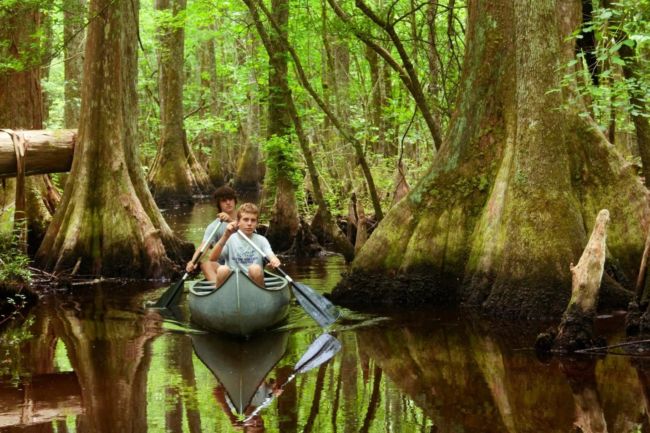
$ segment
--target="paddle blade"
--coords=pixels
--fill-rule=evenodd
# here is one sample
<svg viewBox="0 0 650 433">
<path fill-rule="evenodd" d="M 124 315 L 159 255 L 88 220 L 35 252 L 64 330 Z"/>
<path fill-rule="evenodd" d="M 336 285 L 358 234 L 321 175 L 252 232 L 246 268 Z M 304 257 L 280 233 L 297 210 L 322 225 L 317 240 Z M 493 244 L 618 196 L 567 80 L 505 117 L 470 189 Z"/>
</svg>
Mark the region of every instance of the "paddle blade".
<svg viewBox="0 0 650 433">
<path fill-rule="evenodd" d="M 341 348 L 341 342 L 330 334 L 325 333 L 318 337 L 310 346 L 297 363 L 294 369 L 297 373 L 303 373 L 321 365 L 333 357 Z"/>
<path fill-rule="evenodd" d="M 176 305 L 179 303 L 183 290 L 184 285 L 185 277 L 179 281 L 168 288 L 166 291 L 153 306 L 155 308 L 167 308 L 171 306 Z"/>
<path fill-rule="evenodd" d="M 304 284 L 296 282 L 292 282 L 293 292 L 299 303 L 312 318 L 322 327 L 327 327 L 336 321 L 340 316 L 340 312 L 337 307 L 332 304 L 328 299 L 314 291 L 312 288 Z"/>
</svg>

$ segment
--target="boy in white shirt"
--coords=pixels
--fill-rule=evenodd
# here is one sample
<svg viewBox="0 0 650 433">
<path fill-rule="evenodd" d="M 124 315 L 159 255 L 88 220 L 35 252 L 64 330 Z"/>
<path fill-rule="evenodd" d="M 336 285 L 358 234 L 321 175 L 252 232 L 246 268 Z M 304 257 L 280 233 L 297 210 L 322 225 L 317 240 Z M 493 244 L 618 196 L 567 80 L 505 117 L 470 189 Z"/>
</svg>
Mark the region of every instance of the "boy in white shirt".
<svg viewBox="0 0 650 433">
<path fill-rule="evenodd" d="M 210 262 L 214 263 L 221 258 L 225 260 L 225 264 L 217 266 L 215 278 L 218 287 L 225 281 L 234 269 L 238 269 L 247 274 L 259 287 L 264 287 L 264 264 L 263 257 L 239 234 L 235 234 L 239 228 L 255 245 L 264 252 L 269 259 L 269 266 L 276 268 L 281 264 L 279 259 L 275 256 L 267 239 L 255 232 L 258 223 L 259 209 L 252 203 L 243 203 L 237 213 L 237 221 L 230 222 L 219 240 L 210 254 Z"/>
</svg>

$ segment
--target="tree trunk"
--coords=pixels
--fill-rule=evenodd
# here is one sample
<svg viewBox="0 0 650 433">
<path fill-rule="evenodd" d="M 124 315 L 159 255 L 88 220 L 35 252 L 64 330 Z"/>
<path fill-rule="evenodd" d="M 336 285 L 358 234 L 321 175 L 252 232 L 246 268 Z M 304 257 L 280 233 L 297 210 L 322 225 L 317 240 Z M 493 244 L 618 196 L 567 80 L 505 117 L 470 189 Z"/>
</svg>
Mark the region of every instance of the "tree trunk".
<svg viewBox="0 0 650 433">
<path fill-rule="evenodd" d="M 149 175 L 149 181 L 154 199 L 160 204 L 192 204 L 192 195 L 205 195 L 214 190 L 206 172 L 196 159 L 187 142 L 183 122 L 183 83 L 184 41 L 183 16 L 187 0 L 156 0 L 156 9 L 160 12 L 169 12 L 173 18 L 172 22 L 164 24 L 158 29 L 160 33 L 159 74 L 161 126 L 161 136 L 156 157 Z"/>
<path fill-rule="evenodd" d="M 212 118 L 212 122 L 216 122 L 220 114 L 222 105 L 219 98 L 219 80 L 216 71 L 215 42 L 214 36 L 210 36 L 209 38 L 202 42 L 200 49 L 200 81 L 202 93 L 201 102 L 209 107 L 207 111 Z M 205 145 L 211 149 L 211 156 L 208 166 L 208 176 L 212 184 L 218 187 L 224 185 L 225 181 L 223 134 L 221 131 L 214 130 L 210 130 L 205 133 L 203 140 Z M 204 29 L 212 32 L 216 31 L 216 23 Z"/>
<path fill-rule="evenodd" d="M 262 176 L 260 169 L 260 152 L 259 148 L 260 136 L 260 124 L 261 110 L 259 92 L 258 79 L 256 71 L 253 67 L 249 73 L 248 100 L 249 108 L 247 112 L 246 125 L 241 128 L 240 134 L 241 140 L 240 145 L 243 149 L 239 156 L 234 182 L 234 186 L 238 193 L 248 201 L 257 202 L 259 199 Z M 259 45 L 257 37 L 252 32 L 247 36 L 246 56 L 255 56 Z"/>
<path fill-rule="evenodd" d="M 268 125 L 267 138 L 271 139 L 275 137 L 287 141 L 287 146 L 292 146 L 291 139 L 291 119 L 287 104 L 288 98 L 291 98 L 288 82 L 288 51 L 283 42 L 287 37 L 290 8 L 289 2 L 285 0 L 273 0 L 271 13 L 283 34 L 269 33 L 269 80 Z M 267 172 L 275 171 L 276 178 L 275 203 L 268 231 L 266 235 L 274 249 L 278 251 L 288 250 L 292 245 L 299 228 L 299 222 L 296 199 L 296 186 L 292 178 L 294 173 L 282 168 L 287 165 L 286 161 L 287 155 L 279 146 L 270 146 L 268 160 L 276 167 L 268 167 Z"/>
<path fill-rule="evenodd" d="M 382 153 L 386 156 L 393 156 L 388 150 L 389 148 L 388 143 L 385 143 L 386 138 L 383 111 L 385 108 L 385 100 L 383 97 L 382 86 L 383 82 L 380 68 L 379 57 L 375 51 L 366 45 L 365 52 L 365 56 L 369 66 L 371 82 L 371 97 L 370 118 L 377 135 L 372 144 L 373 151 L 376 153 Z"/>
<path fill-rule="evenodd" d="M 37 6 L 27 4 L 15 8 L 0 19 L 0 40 L 7 41 L 0 49 L 0 56 L 4 59 L 13 59 L 18 65 L 16 69 L 6 69 L 0 73 L 0 101 L 8 102 L 0 105 L 0 124 L 3 128 L 26 129 L 42 129 L 44 112 L 40 70 L 46 43 L 39 35 L 42 30 L 42 15 Z M 43 204 L 41 191 L 46 188 L 44 177 L 26 177 L 24 184 L 24 203 L 24 207 L 14 214 L 14 225 L 28 232 L 20 237 L 26 239 L 28 251 L 32 252 L 37 248 L 51 219 L 51 214 Z M 11 169 L 16 171 L 16 159 L 14 154 L 8 157 L 13 164 Z M 9 153 L 14 152 L 12 142 L 9 148 Z M 1 133 L 4 139 L 9 138 L 9 134 Z M 25 226 L 20 222 L 26 218 Z M 23 184 L 20 180 L 16 184 Z"/>
<path fill-rule="evenodd" d="M 569 263 L 578 259 L 587 240 L 586 228 L 592 225 L 600 208 L 608 208 L 612 216 L 608 248 L 620 269 L 634 280 L 645 237 L 644 228 L 650 216 L 645 189 L 634 172 L 606 140 L 592 120 L 578 116 L 578 100 L 570 91 L 556 92 L 562 78 L 558 69 L 567 50 L 561 45 L 566 35 L 566 7 L 574 5 L 552 0 L 526 2 L 473 0 L 469 2 L 465 62 L 459 90 L 458 109 L 451 122 L 448 136 L 435 162 L 406 198 L 394 207 L 355 259 L 351 276 L 336 289 L 333 297 L 342 302 L 406 302 L 397 280 L 380 279 L 384 282 L 377 287 L 378 275 L 400 274 L 417 301 L 438 304 L 461 301 L 497 315 L 523 317 L 560 316 L 569 299 L 571 283 Z"/>
<path fill-rule="evenodd" d="M 64 128 L 77 128 L 79 121 L 79 109 L 81 97 L 81 87 L 83 68 L 83 46 L 85 39 L 84 22 L 87 3 L 86 0 L 64 0 L 64 39 L 65 43 L 64 50 L 64 76 L 65 80 L 64 89 Z"/>
<path fill-rule="evenodd" d="M 172 274 L 172 260 L 185 260 L 188 251 L 181 251 L 185 245 L 175 237 L 156 206 L 148 189 L 137 157 L 136 146 L 137 95 L 136 88 L 137 66 L 137 33 L 138 1 L 113 2 L 109 0 L 95 0 L 90 3 L 90 17 L 101 13 L 102 19 L 93 20 L 89 23 L 85 54 L 79 139 L 75 154 L 70 178 L 83 180 L 68 183 L 60 206 L 36 256 L 38 262 L 44 269 L 58 272 L 78 267 L 80 274 L 124 277 L 155 278 Z"/>
</svg>

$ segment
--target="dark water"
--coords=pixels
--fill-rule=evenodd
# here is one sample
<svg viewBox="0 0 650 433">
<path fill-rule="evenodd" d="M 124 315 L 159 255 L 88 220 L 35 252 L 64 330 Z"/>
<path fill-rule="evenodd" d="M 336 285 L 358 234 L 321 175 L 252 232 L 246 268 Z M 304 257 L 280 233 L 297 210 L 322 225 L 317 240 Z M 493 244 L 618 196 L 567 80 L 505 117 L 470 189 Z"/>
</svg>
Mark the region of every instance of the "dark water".
<svg viewBox="0 0 650 433">
<path fill-rule="evenodd" d="M 364 314 L 345 310 L 345 317 L 328 331 L 341 345 L 340 350 L 333 346 L 307 363 L 308 371 L 295 371 L 305 365 L 304 352 L 320 347 L 322 331 L 295 305 L 285 328 L 245 342 L 198 332 L 143 308 L 145 300 L 157 299 L 166 287 L 96 285 L 92 296 L 86 287 L 44 298 L 21 325 L 5 330 L 0 341 L 0 431 L 48 432 L 396 432 L 648 432 L 647 393 L 650 389 L 650 368 L 641 359 L 611 354 L 597 358 L 539 360 L 530 349 L 537 331 L 546 325 L 528 323 L 505 326 L 477 319 L 459 311 Z M 288 273 L 317 290 L 330 291 L 346 266 L 337 256 L 287 266 Z M 198 241 L 214 210 L 207 206 L 197 206 L 191 215 L 167 213 L 169 223 L 190 240 Z M 610 344 L 620 340 L 621 317 L 601 319 L 599 330 L 609 337 Z M 251 407 L 238 414 L 250 399 L 258 411 Z"/>
</svg>

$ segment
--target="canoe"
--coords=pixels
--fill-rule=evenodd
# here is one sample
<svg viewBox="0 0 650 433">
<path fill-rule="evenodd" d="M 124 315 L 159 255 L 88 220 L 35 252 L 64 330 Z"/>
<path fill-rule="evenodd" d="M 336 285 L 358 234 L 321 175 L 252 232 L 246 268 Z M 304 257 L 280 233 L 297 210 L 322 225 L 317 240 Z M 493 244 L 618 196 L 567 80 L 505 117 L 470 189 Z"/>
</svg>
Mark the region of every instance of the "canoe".
<svg viewBox="0 0 650 433">
<path fill-rule="evenodd" d="M 209 369 L 223 387 L 228 399 L 228 405 L 239 415 L 244 414 L 249 406 L 258 407 L 268 395 L 267 390 L 269 381 L 264 379 L 286 353 L 289 331 L 277 332 L 271 331 L 247 340 L 234 338 L 221 334 L 195 334 L 191 336 L 194 351 L 203 364 Z"/>
<path fill-rule="evenodd" d="M 244 273 L 237 270 L 232 272 L 226 281 L 219 287 L 215 287 L 215 283 L 203 280 L 197 282 L 190 287 L 189 296 L 189 307 L 192 322 L 206 330 L 226 333 L 241 336 L 248 336 L 256 332 L 272 327 L 287 318 L 291 296 L 288 281 L 277 275 L 265 271 L 265 287 L 261 288 L 257 285 Z"/>
</svg>

